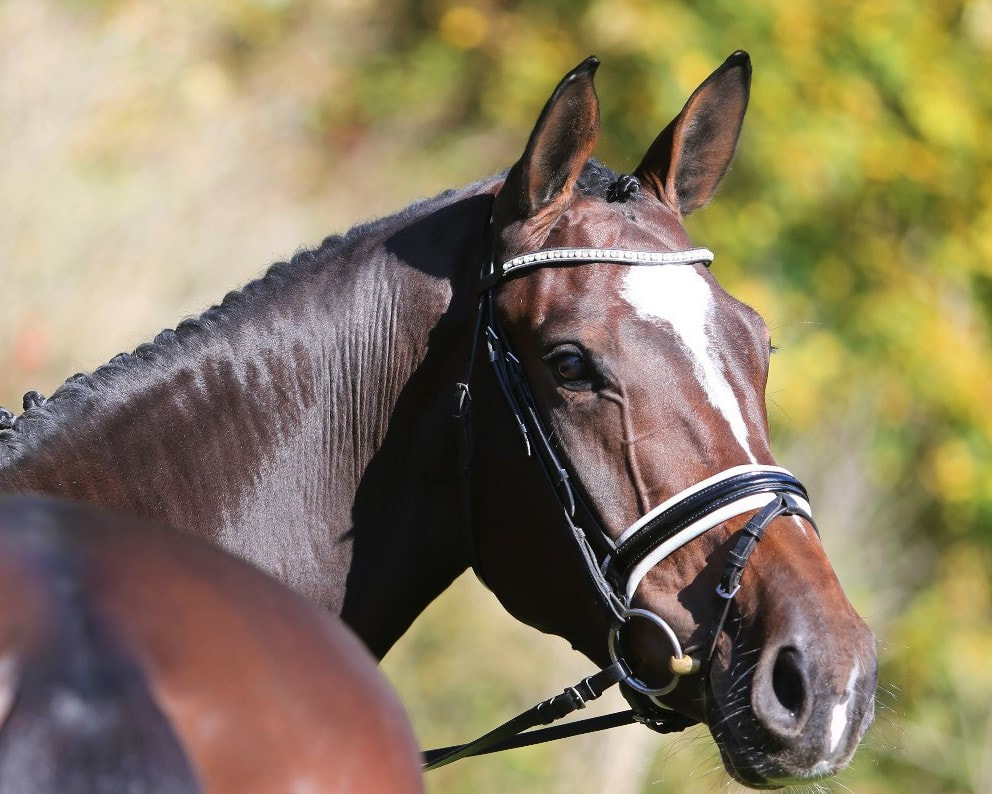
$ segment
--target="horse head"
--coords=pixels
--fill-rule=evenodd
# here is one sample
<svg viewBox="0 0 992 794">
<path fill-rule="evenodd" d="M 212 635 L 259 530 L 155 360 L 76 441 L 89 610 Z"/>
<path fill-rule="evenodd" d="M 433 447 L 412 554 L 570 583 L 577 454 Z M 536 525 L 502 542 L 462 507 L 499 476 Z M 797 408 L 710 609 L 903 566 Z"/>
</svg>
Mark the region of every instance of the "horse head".
<svg viewBox="0 0 992 794">
<path fill-rule="evenodd" d="M 493 264 L 482 285 L 488 320 L 501 336 L 490 340 L 491 354 L 520 369 L 503 379 L 512 410 L 507 412 L 492 375 L 476 377 L 475 539 L 480 570 L 503 604 L 519 619 L 565 638 L 599 664 L 609 663 L 609 627 L 614 626 L 613 648 L 632 668 L 628 698 L 646 717 L 670 709 L 708 724 L 732 776 L 749 786 L 772 787 L 831 774 L 848 763 L 872 718 L 877 667 L 873 635 L 848 602 L 824 552 L 801 486 L 775 464 L 770 448 L 764 396 L 771 349 L 769 331 L 759 314 L 727 293 L 708 270 L 709 251 L 692 248 L 681 219 L 709 201 L 731 161 L 747 106 L 751 71 L 748 55 L 738 51 L 705 80 L 649 148 L 633 175 L 619 176 L 589 159 L 597 141 L 600 115 L 592 78 L 599 63 L 591 57 L 565 77 L 547 103 L 523 152 L 495 197 L 490 233 Z M 611 559 L 653 516 L 670 508 L 691 513 L 621 565 Z M 526 434 L 555 480 L 550 489 L 533 456 L 528 463 L 509 415 L 530 413 L 547 434 Z M 560 528 L 562 507 L 591 537 L 585 567 Z M 614 612 L 589 595 L 588 576 L 615 589 Z M 755 502 L 734 484 L 763 477 L 775 480 Z M 672 657 L 695 658 L 698 672 L 673 678 Z M 738 508 L 724 514 L 703 503 L 709 494 Z M 565 478 L 570 483 L 562 500 L 548 497 Z M 527 392 L 513 396 L 514 378 L 527 383 Z"/>
</svg>

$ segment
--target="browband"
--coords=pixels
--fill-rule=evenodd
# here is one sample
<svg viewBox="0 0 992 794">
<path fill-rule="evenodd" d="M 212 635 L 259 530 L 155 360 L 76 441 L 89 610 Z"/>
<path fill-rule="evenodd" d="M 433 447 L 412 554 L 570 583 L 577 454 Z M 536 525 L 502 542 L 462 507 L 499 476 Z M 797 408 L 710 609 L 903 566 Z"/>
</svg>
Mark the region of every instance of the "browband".
<svg viewBox="0 0 992 794">
<path fill-rule="evenodd" d="M 511 273 L 556 263 L 581 264 L 599 262 L 629 265 L 678 265 L 702 263 L 708 267 L 714 259 L 714 253 L 705 247 L 671 252 L 641 251 L 605 248 L 552 248 L 516 256 L 506 261 L 498 268 L 483 278 L 480 285 L 482 290 L 489 289 Z"/>
</svg>

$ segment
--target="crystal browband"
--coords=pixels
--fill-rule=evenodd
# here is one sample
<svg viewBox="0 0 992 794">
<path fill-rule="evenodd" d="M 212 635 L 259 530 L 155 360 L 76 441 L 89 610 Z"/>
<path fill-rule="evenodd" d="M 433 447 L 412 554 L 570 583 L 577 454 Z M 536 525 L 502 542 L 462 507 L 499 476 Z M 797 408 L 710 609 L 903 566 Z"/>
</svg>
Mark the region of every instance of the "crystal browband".
<svg viewBox="0 0 992 794">
<path fill-rule="evenodd" d="M 682 251 L 666 252 L 592 248 L 554 248 L 521 255 L 504 262 L 498 273 L 505 275 L 518 270 L 541 266 L 555 262 L 571 262 L 575 263 L 604 262 L 631 265 L 672 265 L 701 263 L 708 266 L 714 260 L 714 254 L 707 248 L 696 248 Z"/>
</svg>

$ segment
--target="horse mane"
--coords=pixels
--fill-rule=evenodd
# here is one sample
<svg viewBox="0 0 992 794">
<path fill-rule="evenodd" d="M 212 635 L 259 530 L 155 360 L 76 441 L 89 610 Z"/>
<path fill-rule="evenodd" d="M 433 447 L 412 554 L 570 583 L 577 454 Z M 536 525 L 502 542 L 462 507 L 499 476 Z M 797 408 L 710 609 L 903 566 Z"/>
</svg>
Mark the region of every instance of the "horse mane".
<svg viewBox="0 0 992 794">
<path fill-rule="evenodd" d="M 175 328 L 162 330 L 152 340 L 137 346 L 131 353 L 121 353 L 91 372 L 72 375 L 45 400 L 35 393 L 21 414 L 0 428 L 0 466 L 10 463 L 30 448 L 32 440 L 43 438 L 97 399 L 120 391 L 126 395 L 130 387 L 144 381 L 150 372 L 185 358 L 195 357 L 213 341 L 218 329 L 237 323 L 279 294 L 296 285 L 307 283 L 327 268 L 335 265 L 346 266 L 349 252 L 370 240 L 384 240 L 402 228 L 468 195 L 480 192 L 506 177 L 504 171 L 460 189 L 449 189 L 433 197 L 420 200 L 392 215 L 356 225 L 343 235 L 328 236 L 317 247 L 299 250 L 289 261 L 280 261 L 269 266 L 263 276 L 225 295 L 223 299 L 197 316 L 184 319 Z M 581 194 L 609 200 L 610 192 L 621 176 L 594 160 L 589 160 L 575 186 Z M 0 408 L 0 414 L 12 415 Z"/>
<path fill-rule="evenodd" d="M 212 305 L 198 316 L 185 318 L 173 329 L 164 329 L 150 341 L 137 346 L 133 351 L 120 353 L 91 372 L 73 374 L 46 399 L 30 391 L 25 397 L 25 410 L 13 420 L 10 429 L 0 430 L 0 466 L 8 462 L 24 449 L 30 439 L 47 432 L 99 394 L 140 381 L 143 375 L 156 366 L 196 352 L 206 346 L 214 330 L 242 318 L 250 309 L 292 284 L 301 282 L 329 261 L 345 246 L 352 234 L 366 228 L 362 226 L 343 236 L 328 236 L 317 248 L 300 250 L 287 262 L 273 263 L 260 278 L 251 281 L 241 288 L 227 293 L 219 304 Z"/>
<path fill-rule="evenodd" d="M 631 182 L 636 185 L 636 178 L 621 174 L 591 158 L 585 165 L 576 183 L 576 187 L 581 195 L 602 199 L 609 202 L 616 201 L 625 201 L 638 195 L 637 188 L 630 189 Z"/>
</svg>

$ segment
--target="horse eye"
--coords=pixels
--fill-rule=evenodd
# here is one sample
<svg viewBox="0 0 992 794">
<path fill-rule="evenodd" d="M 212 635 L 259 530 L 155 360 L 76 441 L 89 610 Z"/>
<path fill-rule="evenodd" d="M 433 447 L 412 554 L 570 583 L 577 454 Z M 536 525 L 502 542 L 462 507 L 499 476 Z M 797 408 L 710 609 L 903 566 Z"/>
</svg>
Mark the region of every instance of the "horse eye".
<svg viewBox="0 0 992 794">
<path fill-rule="evenodd" d="M 585 361 L 582 356 L 574 353 L 566 353 L 557 358 L 555 362 L 555 370 L 559 377 L 567 381 L 572 381 L 587 380 L 589 376 L 588 368 Z"/>
<path fill-rule="evenodd" d="M 587 362 L 586 358 L 581 351 L 572 348 L 563 350 L 560 349 L 545 358 L 560 386 L 573 391 L 586 391 L 594 388 L 595 371 L 593 366 Z"/>
</svg>

